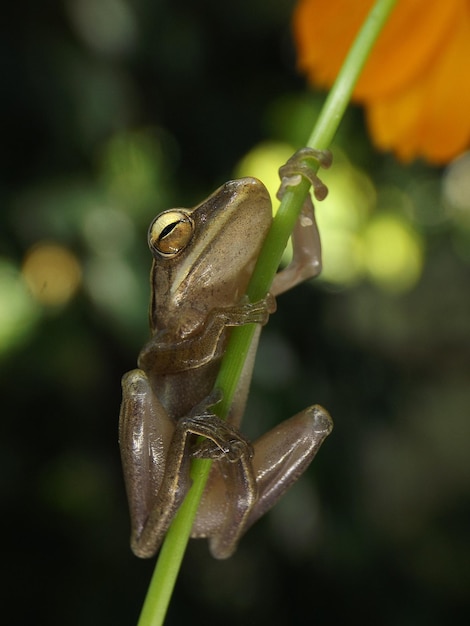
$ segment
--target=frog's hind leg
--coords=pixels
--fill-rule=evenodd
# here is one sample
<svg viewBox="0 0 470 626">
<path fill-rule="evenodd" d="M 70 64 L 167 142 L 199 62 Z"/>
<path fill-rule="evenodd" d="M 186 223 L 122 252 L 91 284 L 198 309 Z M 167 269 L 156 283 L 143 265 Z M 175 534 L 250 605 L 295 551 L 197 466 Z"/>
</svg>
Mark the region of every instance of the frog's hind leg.
<svg viewBox="0 0 470 626">
<path fill-rule="evenodd" d="M 248 528 L 277 502 L 285 492 L 300 476 L 307 468 L 315 456 L 325 439 L 332 431 L 333 423 L 327 411 L 317 404 L 308 408 L 291 418 L 283 422 L 254 442 L 255 453 L 253 459 L 253 468 L 255 473 L 258 491 L 258 498 L 249 515 L 244 531 Z"/>
<path fill-rule="evenodd" d="M 245 455 L 240 456 L 235 463 L 224 460 L 215 461 L 205 489 L 192 532 L 192 537 L 208 537 L 212 554 L 215 558 L 222 559 L 231 556 L 236 549 L 239 540 L 249 527 L 277 502 L 282 495 L 299 477 L 306 469 L 314 457 L 326 437 L 332 431 L 332 420 L 326 411 L 319 406 L 315 405 L 287 420 L 258 439 L 254 444 L 254 456 L 250 458 Z"/>
<path fill-rule="evenodd" d="M 214 461 L 211 471 L 198 511 L 192 531 L 192 537 L 208 537 L 211 554 L 218 559 L 225 559 L 232 555 L 236 548 L 239 540 L 245 529 L 251 512 L 256 503 L 258 494 L 256 480 L 252 464 L 253 447 L 249 444 L 245 445 L 245 439 L 233 428 L 234 437 L 226 442 L 233 448 L 232 459 L 226 453 Z M 227 424 L 227 429 L 233 429 Z"/>
<path fill-rule="evenodd" d="M 126 374 L 123 378 L 123 398 L 120 415 L 119 440 L 124 474 L 131 518 L 131 548 L 138 557 L 147 558 L 155 553 L 174 514 L 189 486 L 189 460 L 185 467 L 182 463 L 173 474 L 175 484 L 169 489 L 165 482 L 168 471 L 166 460 L 174 434 L 174 424 L 152 392 L 150 384 L 145 373 L 137 369 Z"/>
</svg>

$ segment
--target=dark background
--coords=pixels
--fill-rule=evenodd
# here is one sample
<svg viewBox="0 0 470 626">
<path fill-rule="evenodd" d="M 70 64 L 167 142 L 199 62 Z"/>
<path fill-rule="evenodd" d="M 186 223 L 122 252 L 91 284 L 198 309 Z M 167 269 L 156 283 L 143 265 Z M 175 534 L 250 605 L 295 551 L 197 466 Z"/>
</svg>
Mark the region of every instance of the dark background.
<svg viewBox="0 0 470 626">
<path fill-rule="evenodd" d="M 60 243 L 78 258 L 84 274 L 79 292 L 62 307 L 35 304 L 34 316 L 19 318 L 14 337 L 4 330 L 0 352 L 2 553 L 2 621 L 6 624 L 135 624 L 155 562 L 135 559 L 128 546 L 129 525 L 117 441 L 121 375 L 132 367 L 147 335 L 148 270 L 147 225 L 158 210 L 174 206 L 192 206 L 233 174 L 234 165 L 260 140 L 287 140 L 298 148 L 309 133 L 313 117 L 304 124 L 291 111 L 316 110 L 319 96 L 309 95 L 296 70 L 290 31 L 291 1 L 124 1 L 27 2 L 8 9 L 2 32 L 2 170 L 0 228 L 0 256 L 14 274 L 32 246 L 43 239 Z M 469 242 L 468 229 L 441 208 L 440 171 L 418 164 L 400 166 L 389 156 L 377 155 L 369 144 L 359 109 L 349 111 L 337 142 L 378 186 L 393 184 L 405 190 L 417 179 L 426 181 L 415 214 L 441 214 L 441 219 L 413 221 L 425 244 L 425 263 L 419 283 L 406 293 L 390 294 L 364 278 L 349 286 L 303 285 L 283 297 L 267 331 L 254 382 L 246 429 L 257 433 L 314 401 L 326 406 L 335 420 L 335 431 L 291 495 L 247 534 L 234 557 L 221 563 L 210 558 L 205 541 L 190 543 L 166 624 L 341 624 L 353 621 L 382 625 L 467 624 L 470 575 L 469 502 L 470 256 L 459 242 Z M 0 305 L 5 314 L 15 301 L 5 288 Z"/>
</svg>

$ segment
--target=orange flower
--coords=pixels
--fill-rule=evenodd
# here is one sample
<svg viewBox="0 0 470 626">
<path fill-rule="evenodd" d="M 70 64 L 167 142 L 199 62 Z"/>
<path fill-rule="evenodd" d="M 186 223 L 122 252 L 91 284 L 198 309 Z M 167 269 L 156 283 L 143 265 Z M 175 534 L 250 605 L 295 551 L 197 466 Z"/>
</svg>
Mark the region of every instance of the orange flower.
<svg viewBox="0 0 470 626">
<path fill-rule="evenodd" d="M 380 149 L 393 151 L 403 162 L 421 156 L 434 164 L 444 164 L 466 149 L 470 142 L 470 0 L 458 0 L 429 2 L 429 0 L 401 0 L 396 5 L 370 56 L 353 94 L 354 100 L 364 104 L 371 135 Z M 330 87 L 354 38 L 372 5 L 374 0 L 299 0 L 294 16 L 294 30 L 298 53 L 298 65 L 316 87 Z"/>
</svg>

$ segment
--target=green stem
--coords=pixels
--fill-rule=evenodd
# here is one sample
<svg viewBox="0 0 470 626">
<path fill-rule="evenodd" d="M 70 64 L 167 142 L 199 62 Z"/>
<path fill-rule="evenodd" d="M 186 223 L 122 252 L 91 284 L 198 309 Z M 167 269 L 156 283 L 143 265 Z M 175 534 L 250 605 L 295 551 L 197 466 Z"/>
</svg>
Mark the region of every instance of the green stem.
<svg viewBox="0 0 470 626">
<path fill-rule="evenodd" d="M 138 622 L 139 626 L 157 626 L 163 623 L 190 534 L 192 526 L 211 466 L 211 461 L 202 459 L 194 459 L 191 468 L 191 475 L 193 482 L 190 492 L 192 497 L 187 496 L 178 511 L 167 534 L 159 555 L 156 567 L 148 589 L 147 596 Z"/>
<path fill-rule="evenodd" d="M 161 550 L 139 621 L 137 626 L 161 626 L 164 620 L 202 493 L 210 470 L 211 460 L 193 460 L 191 472 L 193 483 L 168 532 Z M 350 99 L 353 88 L 380 32 L 397 0 L 377 0 L 358 35 L 327 98 L 307 145 L 317 149 L 326 149 L 332 141 Z M 307 181 L 303 180 L 299 185 L 286 191 L 265 242 L 252 277 L 248 291 L 250 301 L 260 300 L 266 294 L 277 271 L 284 250 L 310 186 Z M 223 392 L 223 399 L 216 411 L 223 419 L 227 416 L 255 329 L 254 324 L 233 329 L 216 383 Z"/>
</svg>

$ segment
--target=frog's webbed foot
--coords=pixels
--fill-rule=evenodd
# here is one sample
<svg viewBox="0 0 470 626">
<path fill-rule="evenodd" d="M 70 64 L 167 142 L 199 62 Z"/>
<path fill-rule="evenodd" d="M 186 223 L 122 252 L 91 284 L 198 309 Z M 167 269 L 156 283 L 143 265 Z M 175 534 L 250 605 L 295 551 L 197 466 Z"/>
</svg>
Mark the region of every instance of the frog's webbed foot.
<svg viewBox="0 0 470 626">
<path fill-rule="evenodd" d="M 211 434 L 211 438 L 207 438 L 194 444 L 191 454 L 192 458 L 204 458 L 211 459 L 215 461 L 226 461 L 230 463 L 238 462 L 241 458 L 252 459 L 254 452 L 252 444 L 236 429 L 232 427 L 224 421 L 217 418 L 220 423 L 216 422 L 213 426 L 215 427 Z M 206 416 L 205 421 L 205 427 L 207 427 L 210 420 L 210 416 Z M 217 430 L 217 441 L 214 434 Z"/>
<path fill-rule="evenodd" d="M 215 388 L 202 402 L 195 406 L 189 414 L 178 421 L 177 428 L 205 438 L 197 440 L 192 443 L 191 452 L 191 458 L 205 458 L 219 461 L 223 460 L 233 463 L 238 461 L 243 457 L 251 459 L 253 455 L 253 445 L 241 434 L 239 430 L 213 413 L 210 409 L 222 400 L 223 395 L 221 389 Z"/>
<path fill-rule="evenodd" d="M 191 453 L 191 458 L 207 458 L 218 461 L 225 460 L 231 463 L 235 463 L 241 459 L 250 459 L 253 455 L 253 448 L 249 441 L 235 428 L 214 414 L 209 412 L 196 414 L 193 413 L 179 420 L 177 426 L 177 430 L 206 438 L 202 441 L 197 441 L 192 444 Z"/>
<path fill-rule="evenodd" d="M 282 198 L 287 188 L 297 186 L 300 182 L 302 178 L 306 178 L 311 184 L 314 191 L 314 195 L 317 200 L 323 200 L 326 196 L 328 192 L 327 188 L 317 175 L 315 170 L 319 167 L 330 168 L 332 161 L 332 155 L 330 151 L 324 150 L 318 150 L 311 148 L 305 147 L 294 153 L 294 154 L 279 170 L 279 175 L 281 179 L 281 185 L 277 194 L 278 199 Z"/>
</svg>

